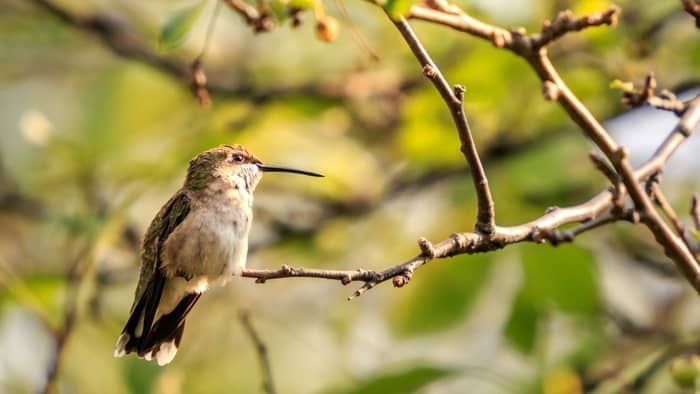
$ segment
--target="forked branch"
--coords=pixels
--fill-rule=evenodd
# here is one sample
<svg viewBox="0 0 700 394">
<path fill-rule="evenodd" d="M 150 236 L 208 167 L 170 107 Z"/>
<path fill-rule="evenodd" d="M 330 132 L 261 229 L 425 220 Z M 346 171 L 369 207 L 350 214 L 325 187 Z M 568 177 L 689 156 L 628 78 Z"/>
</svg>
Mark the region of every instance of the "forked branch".
<svg viewBox="0 0 700 394">
<path fill-rule="evenodd" d="M 392 278 L 395 286 L 403 286 L 410 280 L 415 270 L 432 260 L 463 254 L 485 252 L 523 241 L 559 243 L 572 241 L 575 236 L 594 228 L 620 220 L 644 223 L 651 231 L 668 256 L 674 261 L 694 288 L 700 293 L 700 265 L 682 238 L 673 232 L 657 213 L 647 192 L 642 186 L 662 170 L 670 156 L 700 123 L 700 96 L 672 111 L 682 116 L 678 123 L 651 158 L 635 171 L 631 167 L 626 149 L 619 147 L 602 125 L 573 93 L 559 75 L 547 54 L 546 45 L 561 37 L 568 32 L 605 24 L 610 25 L 615 23 L 619 9 L 613 6 L 603 13 L 575 19 L 569 12 L 561 13 L 554 22 L 544 24 L 541 33 L 529 36 L 522 30 L 509 31 L 477 20 L 443 0 L 427 0 L 424 5 L 411 7 L 410 17 L 445 25 L 474 36 L 492 41 L 498 47 L 508 49 L 527 60 L 542 81 L 546 99 L 558 101 L 563 108 L 605 155 L 612 168 L 606 167 L 601 159 L 594 160 L 613 185 L 612 190 L 603 191 L 586 203 L 566 208 L 553 208 L 539 218 L 519 226 L 501 227 L 492 222 L 495 216 L 487 180 L 462 108 L 463 88 L 452 89 L 424 48 L 407 22 L 403 19 L 393 21 L 423 68 L 423 72 L 433 83 L 447 105 L 453 117 L 462 143 L 462 150 L 472 171 L 472 176 L 479 199 L 479 212 L 476 231 L 454 234 L 448 239 L 433 245 L 423 238 L 419 242 L 421 253 L 407 261 L 381 271 L 354 270 L 342 271 L 317 270 L 284 266 L 278 270 L 245 270 L 242 276 L 257 277 L 259 282 L 284 277 L 310 277 L 339 280 L 344 284 L 360 280 L 365 284 L 349 298 L 356 297 L 380 283 Z M 647 79 L 643 101 L 648 103 L 653 95 L 652 76 Z M 579 227 L 561 232 L 558 227 L 570 223 L 582 223 Z M 634 209 L 624 209 L 623 196 L 629 196 L 634 204 Z M 492 225 L 493 230 L 485 232 Z"/>
</svg>

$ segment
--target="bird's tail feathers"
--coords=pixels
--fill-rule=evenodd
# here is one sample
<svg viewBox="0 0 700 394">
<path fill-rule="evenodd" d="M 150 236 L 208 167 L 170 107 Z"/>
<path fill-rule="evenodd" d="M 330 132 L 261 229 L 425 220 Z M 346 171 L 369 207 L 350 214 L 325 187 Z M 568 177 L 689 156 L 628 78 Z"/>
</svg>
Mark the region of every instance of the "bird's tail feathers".
<svg viewBox="0 0 700 394">
<path fill-rule="evenodd" d="M 145 322 L 153 321 L 154 316 L 146 316 L 150 313 L 155 314 L 155 310 L 150 311 L 146 306 L 149 302 L 148 297 L 151 292 L 147 290 L 133 309 L 124 329 L 118 339 L 114 353 L 115 358 L 134 352 L 140 357 L 149 361 L 155 359 L 160 367 L 172 361 L 176 354 L 183 334 L 187 315 L 200 297 L 200 293 L 192 293 L 186 294 L 172 311 L 161 316 L 149 327 Z"/>
</svg>

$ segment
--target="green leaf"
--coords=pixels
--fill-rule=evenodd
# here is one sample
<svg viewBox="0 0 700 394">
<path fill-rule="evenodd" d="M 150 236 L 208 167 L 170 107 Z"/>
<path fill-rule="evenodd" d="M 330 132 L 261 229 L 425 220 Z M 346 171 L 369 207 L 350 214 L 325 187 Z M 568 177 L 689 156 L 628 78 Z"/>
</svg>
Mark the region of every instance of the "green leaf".
<svg viewBox="0 0 700 394">
<path fill-rule="evenodd" d="M 154 363 L 148 363 L 138 359 L 135 357 L 129 357 L 124 361 L 122 370 L 130 393 L 143 393 L 152 392 L 154 388 L 154 384 L 156 379 L 162 370 Z"/>
<path fill-rule="evenodd" d="M 199 1 L 197 4 L 179 9 L 171 14 L 166 21 L 161 31 L 159 39 L 159 48 L 164 51 L 170 51 L 180 46 L 184 41 L 202 10 L 206 1 Z"/>
<path fill-rule="evenodd" d="M 19 304 L 30 309 L 40 315 L 55 327 L 61 322 L 62 316 L 66 285 L 64 277 L 59 275 L 39 274 L 27 277 L 17 278 L 4 283 L 4 287 L 0 292 L 0 308 L 4 307 L 8 305 Z"/>
<path fill-rule="evenodd" d="M 625 91 L 631 91 L 635 88 L 634 87 L 633 83 L 628 81 L 622 81 L 618 79 L 614 79 L 609 85 L 610 88 L 613 89 Z"/>
<path fill-rule="evenodd" d="M 424 366 L 417 366 L 398 372 L 390 373 L 386 373 L 378 375 L 358 384 L 354 384 L 352 388 L 344 391 L 339 391 L 333 390 L 332 393 L 345 394 L 373 394 L 396 393 L 408 393 L 413 392 L 431 383 L 454 373 L 453 370 Z"/>
<path fill-rule="evenodd" d="M 392 323 L 399 334 L 408 335 L 421 334 L 445 329 L 464 319 L 476 296 L 479 292 L 490 267 L 490 256 L 483 254 L 477 255 L 462 255 L 457 257 L 445 264 L 438 264 L 430 265 L 421 270 L 420 279 L 410 282 L 406 288 L 407 292 L 399 301 L 399 305 L 393 308 Z"/>
<path fill-rule="evenodd" d="M 575 245 L 565 245 L 555 248 L 538 245 L 523 245 L 522 252 L 522 264 L 525 275 L 524 295 L 536 305 L 543 308 L 552 304 L 569 313 L 585 316 L 595 316 L 600 310 L 600 298 L 592 252 Z"/>
<path fill-rule="evenodd" d="M 530 353 L 533 349 L 535 344 L 538 312 L 535 307 L 524 295 L 522 290 L 514 301 L 510 316 L 504 328 L 504 336 L 519 350 L 525 353 Z"/>
<path fill-rule="evenodd" d="M 414 2 L 413 0 L 388 0 L 384 7 L 391 17 L 391 18 L 395 20 L 400 18 L 409 14 L 410 9 Z"/>
<path fill-rule="evenodd" d="M 526 353 L 532 352 L 537 338 L 537 324 L 543 313 L 554 307 L 569 314 L 585 319 L 595 319 L 602 308 L 592 252 L 575 245 L 564 245 L 556 248 L 539 245 L 521 245 L 522 256 L 521 263 L 525 276 L 523 286 L 516 298 L 509 318 L 504 329 L 504 335 L 520 350 Z"/>
<path fill-rule="evenodd" d="M 313 0 L 290 0 L 288 4 L 291 7 L 302 9 L 311 9 L 313 10 L 315 5 Z"/>
</svg>

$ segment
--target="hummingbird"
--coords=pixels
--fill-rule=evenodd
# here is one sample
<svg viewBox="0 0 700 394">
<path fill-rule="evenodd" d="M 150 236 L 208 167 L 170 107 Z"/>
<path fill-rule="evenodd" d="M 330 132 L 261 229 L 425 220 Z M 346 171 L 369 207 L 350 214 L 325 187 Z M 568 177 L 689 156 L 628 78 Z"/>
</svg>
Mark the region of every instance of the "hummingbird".
<svg viewBox="0 0 700 394">
<path fill-rule="evenodd" d="M 223 285 L 245 268 L 248 248 L 248 237 L 253 216 L 253 193 L 264 172 L 285 172 L 317 177 L 324 176 L 318 173 L 286 167 L 263 164 L 257 157 L 240 145 L 222 145 L 199 154 L 190 161 L 184 184 L 160 210 L 151 223 L 142 241 L 140 256 L 140 273 L 129 317 L 117 341 L 113 356 L 120 357 L 132 352 L 146 360 L 156 360 L 158 365 L 162 366 L 172 361 L 176 354 L 184 331 L 186 317 L 203 293 L 212 285 Z"/>
</svg>

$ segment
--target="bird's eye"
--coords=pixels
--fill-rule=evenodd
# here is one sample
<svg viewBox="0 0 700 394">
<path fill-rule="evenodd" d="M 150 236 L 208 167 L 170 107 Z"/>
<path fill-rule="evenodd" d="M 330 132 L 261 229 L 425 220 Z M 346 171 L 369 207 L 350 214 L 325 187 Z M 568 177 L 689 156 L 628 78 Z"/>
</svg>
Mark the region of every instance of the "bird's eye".
<svg viewBox="0 0 700 394">
<path fill-rule="evenodd" d="M 233 155 L 232 158 L 233 161 L 236 162 L 240 163 L 244 161 L 244 157 L 241 155 L 239 154 L 235 154 L 237 155 Z"/>
</svg>

